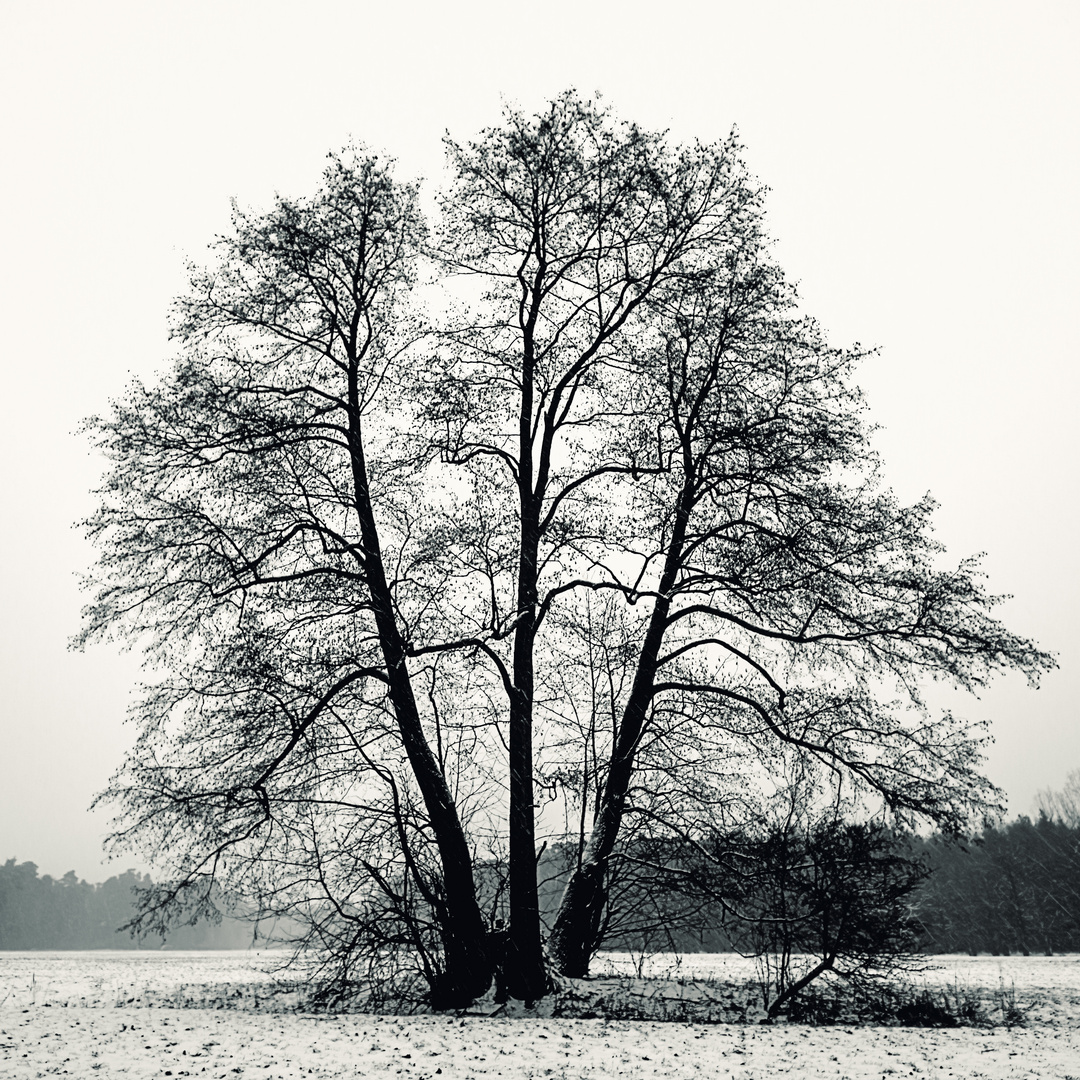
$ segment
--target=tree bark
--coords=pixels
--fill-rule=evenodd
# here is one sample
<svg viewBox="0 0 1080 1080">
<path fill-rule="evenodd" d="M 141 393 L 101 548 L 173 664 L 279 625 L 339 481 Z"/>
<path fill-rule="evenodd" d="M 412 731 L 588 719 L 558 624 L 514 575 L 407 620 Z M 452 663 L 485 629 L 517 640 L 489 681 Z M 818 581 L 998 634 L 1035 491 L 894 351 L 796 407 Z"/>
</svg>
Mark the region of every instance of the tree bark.
<svg viewBox="0 0 1080 1080">
<path fill-rule="evenodd" d="M 509 823 L 509 889 L 510 919 L 507 964 L 507 986 L 511 996 L 528 1002 L 543 997 L 547 987 L 541 938 L 537 886 L 532 746 L 533 626 L 530 619 L 527 626 L 519 625 L 515 641 L 514 690 L 510 708 L 509 739 L 510 802 Z"/>
<path fill-rule="evenodd" d="M 616 843 L 624 812 L 626 797 L 634 768 L 634 759 L 653 697 L 657 665 L 671 607 L 671 595 L 679 571 L 693 497 L 692 471 L 688 469 L 677 509 L 675 523 L 649 624 L 639 655 L 634 679 L 613 746 L 608 770 L 593 826 L 579 865 L 565 887 L 549 943 L 549 952 L 557 970 L 567 977 L 586 978 L 607 896 L 606 867 Z"/>
<path fill-rule="evenodd" d="M 541 936 L 537 886 L 532 739 L 535 627 L 537 600 L 537 566 L 539 543 L 539 501 L 531 490 L 532 456 L 526 451 L 521 471 L 521 540 L 518 577 L 518 624 L 515 631 L 513 663 L 513 686 L 509 714 L 509 762 L 510 786 L 509 831 L 509 890 L 510 918 L 507 964 L 507 987 L 511 996 L 528 1001 L 542 997 L 548 989 Z"/>
<path fill-rule="evenodd" d="M 827 956 L 816 965 L 802 977 L 785 988 L 775 1000 L 768 1005 L 767 1016 L 769 1021 L 775 1019 L 784 1005 L 795 997 L 802 989 L 819 976 L 825 972 L 833 969 L 836 960 L 836 956 Z"/>
<path fill-rule="evenodd" d="M 586 977 L 607 895 L 606 865 L 614 849 L 622 819 L 637 746 L 647 717 L 655 680 L 656 666 L 671 601 L 661 598 L 656 601 L 639 657 L 637 672 L 612 751 L 610 764 L 591 833 L 578 867 L 567 883 L 549 942 L 549 952 L 558 971 L 565 976 L 581 978 Z"/>
<path fill-rule="evenodd" d="M 406 646 L 397 624 L 390 590 L 386 577 L 372 504 L 362 437 L 358 391 L 353 364 L 349 392 L 349 440 L 356 506 L 364 549 L 365 572 L 387 674 L 390 697 L 401 738 L 431 822 L 442 864 L 445 911 L 436 913 L 444 942 L 445 969 L 440 985 L 432 986 L 432 1000 L 436 1007 L 464 1006 L 487 991 L 493 972 L 486 927 L 477 899 L 470 850 L 446 779 L 424 733 L 407 666 Z"/>
</svg>

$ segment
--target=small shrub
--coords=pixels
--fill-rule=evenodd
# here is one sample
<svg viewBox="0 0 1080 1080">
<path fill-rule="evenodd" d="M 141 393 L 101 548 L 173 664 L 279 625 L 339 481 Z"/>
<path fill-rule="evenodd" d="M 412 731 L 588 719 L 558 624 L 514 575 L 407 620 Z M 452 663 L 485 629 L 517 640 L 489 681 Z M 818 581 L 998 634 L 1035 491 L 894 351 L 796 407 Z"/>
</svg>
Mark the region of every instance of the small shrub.
<svg viewBox="0 0 1080 1080">
<path fill-rule="evenodd" d="M 851 1017 L 846 1015 L 844 995 L 835 987 L 820 990 L 809 988 L 797 995 L 789 1002 L 785 1015 L 790 1022 L 813 1025 L 835 1025 Z"/>
<path fill-rule="evenodd" d="M 1017 1004 L 1015 982 L 1006 988 L 1001 978 L 998 990 L 995 995 L 995 1005 L 1001 1015 L 1002 1021 L 1006 1027 L 1022 1026 L 1026 1021 L 1026 1015 L 1023 1009 Z"/>
<path fill-rule="evenodd" d="M 1025 1023 L 1025 1013 L 1016 1000 L 1015 987 L 1001 988 L 989 995 L 982 990 L 955 983 L 950 987 L 932 988 L 916 987 L 906 983 L 865 981 L 855 985 L 835 983 L 819 988 L 807 987 L 788 1002 L 782 1014 L 789 1022 L 816 1025 L 833 1025 L 841 1023 L 865 1023 L 914 1027 L 1003 1026 L 1012 1027 Z"/>
<path fill-rule="evenodd" d="M 899 998 L 895 1011 L 895 1018 L 902 1026 L 915 1027 L 954 1027 L 960 1025 L 960 1019 L 949 1006 L 947 996 L 943 994 L 940 1000 L 931 990 L 921 990 L 905 998 Z"/>
</svg>

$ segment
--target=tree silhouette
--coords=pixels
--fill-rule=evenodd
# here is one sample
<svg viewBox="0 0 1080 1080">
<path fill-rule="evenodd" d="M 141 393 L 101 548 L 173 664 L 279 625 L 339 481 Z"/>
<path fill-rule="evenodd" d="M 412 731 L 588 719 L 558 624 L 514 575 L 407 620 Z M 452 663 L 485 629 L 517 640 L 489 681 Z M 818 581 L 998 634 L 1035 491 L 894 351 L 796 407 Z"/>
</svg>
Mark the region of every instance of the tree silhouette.
<svg viewBox="0 0 1080 1080">
<path fill-rule="evenodd" d="M 771 259 L 762 221 L 763 190 L 746 172 L 738 141 L 677 147 L 568 92 L 533 118 L 515 110 L 472 143 L 446 143 L 452 177 L 430 236 L 419 214 L 416 188 L 394 181 L 388 164 L 360 150 L 332 157 L 319 191 L 258 214 L 235 210 L 232 228 L 175 308 L 176 363 L 153 386 L 136 385 L 88 428 L 112 464 L 88 527 L 101 552 L 81 642 L 117 635 L 146 649 L 153 678 L 134 707 L 141 735 L 104 797 L 120 807 L 115 842 L 162 852 L 169 871 L 144 897 L 140 927 L 213 914 L 215 889 L 243 889 L 307 928 L 302 938 L 340 961 L 334 983 L 345 994 L 393 953 L 412 963 L 437 1004 L 463 1004 L 485 991 L 502 947 L 510 994 L 528 1001 L 548 987 L 537 888 L 539 790 L 577 821 L 578 850 L 548 947 L 556 969 L 583 975 L 603 924 L 613 857 L 629 820 L 635 842 L 691 844 L 746 819 L 792 759 L 821 767 L 825 793 L 953 830 L 995 799 L 977 769 L 981 732 L 926 710 L 919 685 L 929 677 L 976 689 L 995 671 L 1019 669 L 1033 679 L 1053 661 L 997 622 L 973 561 L 945 571 L 929 532 L 930 500 L 905 509 L 881 486 L 853 372 L 864 351 L 831 348 Z M 477 872 L 506 848 L 509 928 L 492 938 L 478 898 Z"/>
</svg>

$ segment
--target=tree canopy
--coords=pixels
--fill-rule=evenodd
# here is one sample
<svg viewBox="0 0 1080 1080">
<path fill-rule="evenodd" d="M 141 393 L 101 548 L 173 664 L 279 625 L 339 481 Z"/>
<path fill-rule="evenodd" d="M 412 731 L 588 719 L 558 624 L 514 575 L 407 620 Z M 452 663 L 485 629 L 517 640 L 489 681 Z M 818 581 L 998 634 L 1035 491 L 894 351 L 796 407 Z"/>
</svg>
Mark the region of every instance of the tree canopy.
<svg viewBox="0 0 1080 1080">
<path fill-rule="evenodd" d="M 530 1000 L 546 992 L 549 969 L 583 975 L 598 944 L 608 876 L 626 837 L 672 839 L 705 852 L 717 830 L 747 827 L 795 764 L 816 782 L 814 797 L 953 831 L 994 804 L 995 792 L 977 770 L 984 733 L 925 705 L 927 679 L 977 691 L 996 671 L 1021 670 L 1034 682 L 1053 660 L 997 621 L 974 559 L 949 567 L 930 533 L 931 500 L 904 508 L 882 484 L 854 374 L 866 351 L 831 347 L 772 259 L 763 219 L 764 190 L 747 171 L 738 140 L 682 147 L 617 119 L 601 102 L 566 93 L 535 117 L 508 108 L 501 126 L 446 148 L 453 177 L 428 228 L 413 185 L 394 180 L 390 163 L 356 146 L 331 157 L 319 191 L 258 213 L 241 210 L 174 309 L 175 362 L 153 385 L 137 384 L 87 427 L 111 464 L 89 532 L 101 549 L 81 642 L 116 634 L 145 649 L 152 678 L 135 705 L 139 739 L 104 796 L 120 811 L 114 842 L 159 852 L 170 875 L 144 902 L 147 926 L 211 906 L 215 887 L 243 888 L 320 946 L 338 993 L 374 977 L 395 944 L 415 963 L 435 1003 L 468 1002 L 505 963 L 512 995 Z M 538 843 L 574 840 L 575 860 L 545 952 L 537 890 Z"/>
</svg>

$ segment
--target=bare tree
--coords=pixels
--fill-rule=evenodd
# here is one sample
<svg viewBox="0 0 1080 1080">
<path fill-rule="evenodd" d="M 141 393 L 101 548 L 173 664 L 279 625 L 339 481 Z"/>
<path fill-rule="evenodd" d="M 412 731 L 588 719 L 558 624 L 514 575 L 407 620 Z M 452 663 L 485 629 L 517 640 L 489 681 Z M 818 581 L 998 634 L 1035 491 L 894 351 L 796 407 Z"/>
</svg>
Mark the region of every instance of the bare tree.
<svg viewBox="0 0 1080 1080">
<path fill-rule="evenodd" d="M 1080 769 L 1072 771 L 1068 774 L 1061 790 L 1041 789 L 1037 795 L 1037 808 L 1050 819 L 1056 819 L 1073 828 L 1080 828 Z"/>
<path fill-rule="evenodd" d="M 904 842 L 884 826 L 845 822 L 833 816 L 818 821 L 794 820 L 748 842 L 744 855 L 755 868 L 753 881 L 736 902 L 737 914 L 732 928 L 737 940 L 757 958 L 763 1005 L 770 1020 L 781 1014 L 815 981 L 829 974 L 857 987 L 910 968 L 916 951 L 915 924 L 910 912 L 910 899 L 929 872 L 924 864 L 904 850 Z"/>
<path fill-rule="evenodd" d="M 975 690 L 995 671 L 1020 669 L 1033 681 L 1053 660 L 990 616 L 995 600 L 982 589 L 974 560 L 947 571 L 935 568 L 941 549 L 929 538 L 930 499 L 905 509 L 882 489 L 852 372 L 862 353 L 830 348 L 815 323 L 796 314 L 794 293 L 768 259 L 760 233 L 747 229 L 737 250 L 697 259 L 671 287 L 650 297 L 660 327 L 642 343 L 638 370 L 654 396 L 643 395 L 630 438 L 656 450 L 633 491 L 634 539 L 587 587 L 609 587 L 651 610 L 641 637 L 635 671 L 610 748 L 602 791 L 592 808 L 593 827 L 555 923 L 550 951 L 564 974 L 585 975 L 605 897 L 605 873 L 625 817 L 639 809 L 631 784 L 651 749 L 691 731 L 708 764 L 698 777 L 731 758 L 767 760 L 783 747 L 820 763 L 854 797 L 877 799 L 900 817 L 921 816 L 952 830 L 994 798 L 978 771 L 980 736 L 949 715 L 935 720 L 924 705 L 920 685 L 928 676 Z M 685 830 L 680 811 L 668 816 L 674 829 Z"/>
<path fill-rule="evenodd" d="M 661 137 L 618 122 L 600 105 L 566 93 L 536 118 L 509 111 L 505 123 L 469 145 L 447 144 L 457 183 L 444 200 L 439 255 L 444 267 L 479 283 L 478 308 L 445 334 L 444 367 L 431 404 L 432 421 L 443 430 L 442 457 L 468 470 L 478 520 L 516 522 L 516 533 L 493 532 L 481 549 L 461 555 L 480 581 L 471 613 L 477 634 L 512 635 L 510 656 L 495 658 L 508 702 L 510 943 L 514 954 L 514 994 L 538 997 L 545 984 L 537 895 L 533 731 L 538 686 L 537 649 L 545 622 L 562 595 L 576 587 L 580 574 L 592 572 L 610 550 L 604 518 L 618 509 L 611 497 L 613 481 L 660 465 L 652 458 L 610 454 L 621 428 L 637 415 L 639 386 L 627 369 L 629 341 L 642 331 L 638 320 L 648 296 L 680 275 L 691 256 L 730 249 L 755 211 L 759 193 L 745 174 L 734 139 L 721 146 L 670 149 Z"/>
<path fill-rule="evenodd" d="M 113 465 L 89 529 L 102 551 L 82 641 L 117 634 L 144 645 L 159 676 L 136 707 L 141 738 L 107 794 L 122 810 L 117 840 L 166 848 L 176 880 L 148 899 L 147 919 L 210 903 L 212 884 L 230 873 L 257 882 L 267 905 L 301 918 L 336 956 L 342 993 L 355 982 L 353 957 L 381 957 L 380 926 L 411 955 L 436 1002 L 465 1002 L 488 987 L 503 935 L 489 936 L 475 875 L 507 849 L 509 993 L 529 1000 L 547 989 L 537 884 L 539 792 L 575 813 L 579 843 L 550 944 L 559 971 L 583 975 L 601 934 L 617 843 L 693 845 L 753 812 L 749 791 L 789 755 L 823 764 L 835 790 L 950 827 L 994 798 L 977 770 L 980 733 L 951 718 L 931 719 L 919 694 L 924 676 L 977 688 L 994 670 L 1021 669 L 1034 679 L 1050 658 L 997 624 L 973 562 L 942 572 L 929 531 L 930 501 L 903 509 L 880 487 L 852 371 L 864 354 L 829 347 L 767 255 L 760 186 L 745 171 L 738 142 L 677 147 L 568 92 L 534 118 L 509 109 L 502 125 L 447 149 L 454 176 L 430 239 L 416 209 L 416 193 L 370 156 L 334 157 L 318 195 L 255 216 L 236 211 L 233 229 L 177 308 L 178 362 L 157 386 L 137 387 L 89 427 Z M 419 266 L 453 287 L 420 320 Z"/>
<path fill-rule="evenodd" d="M 178 302 L 175 326 L 181 354 L 171 374 L 155 387 L 134 386 L 109 416 L 88 424 L 114 468 L 88 527 L 102 554 L 82 641 L 116 632 L 146 646 L 152 662 L 175 673 L 151 688 L 136 709 L 143 728 L 137 748 L 105 796 L 119 802 L 128 823 L 117 838 L 166 847 L 177 876 L 173 895 L 153 901 L 164 912 L 179 895 L 205 895 L 230 856 L 249 862 L 296 843 L 296 816 L 320 805 L 405 828 L 386 790 L 403 754 L 409 774 L 399 782 L 419 793 L 422 819 L 409 819 L 438 849 L 439 889 L 428 895 L 445 947 L 446 969 L 433 991 L 439 1000 L 469 1001 L 489 985 L 486 931 L 476 900 L 470 851 L 448 779 L 447 747 L 432 716 L 425 728 L 408 664 L 409 649 L 428 631 L 424 550 L 413 538 L 425 491 L 407 432 L 409 401 L 396 370 L 418 334 L 406 306 L 424 233 L 413 188 L 396 184 L 377 159 L 352 152 L 332 158 L 317 196 L 300 202 L 280 199 L 268 214 L 252 216 L 235 209 L 231 234 L 219 241 L 216 266 L 192 274 L 191 291 Z M 412 840 L 400 834 L 400 853 L 408 860 Z M 376 806 L 364 784 L 383 789 Z"/>
</svg>

